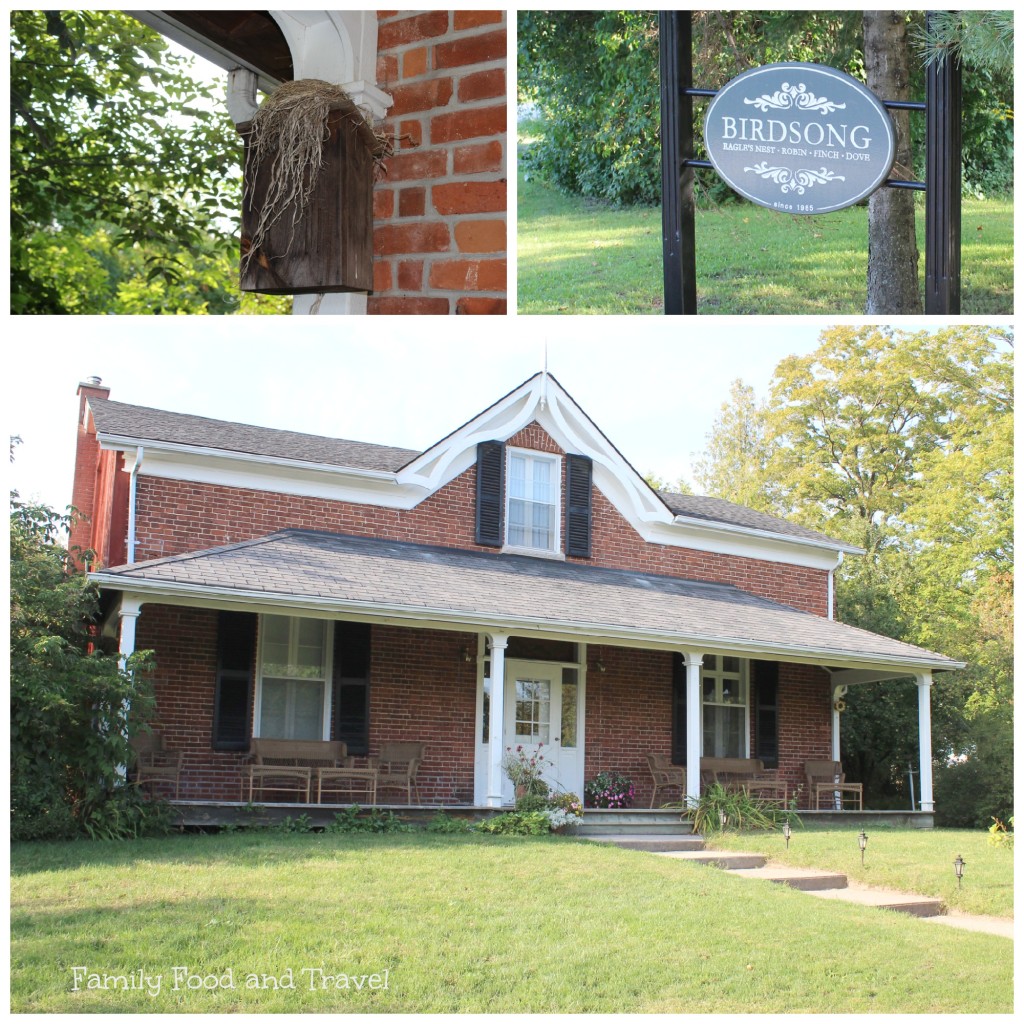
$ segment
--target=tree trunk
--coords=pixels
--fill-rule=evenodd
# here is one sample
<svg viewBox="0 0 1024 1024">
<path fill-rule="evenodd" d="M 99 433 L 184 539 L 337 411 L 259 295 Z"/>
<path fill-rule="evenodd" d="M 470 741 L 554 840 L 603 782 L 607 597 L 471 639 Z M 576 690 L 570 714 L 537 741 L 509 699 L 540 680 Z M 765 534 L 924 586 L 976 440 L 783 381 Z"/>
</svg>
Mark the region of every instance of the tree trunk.
<svg viewBox="0 0 1024 1024">
<path fill-rule="evenodd" d="M 921 314 L 923 310 L 918 278 L 918 252 L 915 227 L 913 191 L 881 187 L 869 199 L 868 269 L 866 314 Z M 909 100 L 910 75 L 906 11 L 865 11 L 863 15 L 864 53 L 868 88 L 883 100 Z M 890 111 L 896 134 L 896 156 L 891 177 L 914 180 L 908 111 Z"/>
</svg>

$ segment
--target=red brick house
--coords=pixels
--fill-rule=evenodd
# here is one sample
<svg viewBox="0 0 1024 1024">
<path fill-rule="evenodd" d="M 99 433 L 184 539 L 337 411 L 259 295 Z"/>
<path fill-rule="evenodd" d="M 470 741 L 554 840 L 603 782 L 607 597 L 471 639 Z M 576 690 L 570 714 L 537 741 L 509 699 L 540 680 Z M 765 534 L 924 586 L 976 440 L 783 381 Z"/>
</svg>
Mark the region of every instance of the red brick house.
<svg viewBox="0 0 1024 1024">
<path fill-rule="evenodd" d="M 120 651 L 154 650 L 158 726 L 169 746 L 184 753 L 182 800 L 238 800 L 241 769 L 252 737 L 344 739 L 353 755 L 373 754 L 389 739 L 426 743 L 419 788 L 424 802 L 497 807 L 512 798 L 499 766 L 505 746 L 544 742 L 559 784 L 576 792 L 601 769 L 621 770 L 635 779 L 641 806 L 652 795 L 645 754 L 662 753 L 687 768 L 688 792 L 698 794 L 700 756 L 760 758 L 797 790 L 806 760 L 838 757 L 837 696 L 845 686 L 916 676 L 921 698 L 922 810 L 932 811 L 929 698 L 933 674 L 961 666 L 940 655 L 839 623 L 833 617 L 835 568 L 851 547 L 816 532 L 722 500 L 654 491 L 552 376 L 538 373 L 423 452 L 225 422 L 113 402 L 97 379 L 81 384 L 74 505 L 87 516 L 70 540 L 97 553 L 91 572 L 107 598 L 106 632 L 119 635 Z"/>
</svg>

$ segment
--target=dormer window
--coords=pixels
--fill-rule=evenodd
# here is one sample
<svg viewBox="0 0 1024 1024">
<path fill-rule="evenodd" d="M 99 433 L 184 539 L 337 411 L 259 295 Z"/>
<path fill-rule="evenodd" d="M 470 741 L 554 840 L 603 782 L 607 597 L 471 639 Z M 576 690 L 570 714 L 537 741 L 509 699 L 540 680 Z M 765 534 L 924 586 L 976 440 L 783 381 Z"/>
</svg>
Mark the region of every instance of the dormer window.
<svg viewBox="0 0 1024 1024">
<path fill-rule="evenodd" d="M 589 457 L 571 453 L 565 455 L 565 494 L 562 489 L 563 457 L 534 450 L 511 447 L 497 441 L 484 441 L 477 445 L 476 490 L 476 543 L 482 545 L 522 553 L 560 557 L 566 557 L 591 558 L 592 509 L 591 505 L 592 463 Z"/>
<path fill-rule="evenodd" d="M 509 449 L 508 457 L 506 532 L 506 545 L 511 548 L 519 548 L 544 552 L 558 552 L 560 547 L 559 539 L 561 466 L 559 457 L 532 451 Z"/>
</svg>

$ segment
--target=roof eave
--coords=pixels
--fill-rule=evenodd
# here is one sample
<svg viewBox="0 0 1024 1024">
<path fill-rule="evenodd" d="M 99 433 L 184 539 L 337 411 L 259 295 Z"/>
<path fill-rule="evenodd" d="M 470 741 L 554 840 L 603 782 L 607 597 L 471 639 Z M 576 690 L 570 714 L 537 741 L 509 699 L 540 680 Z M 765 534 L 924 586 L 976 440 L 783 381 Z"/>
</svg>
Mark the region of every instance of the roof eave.
<svg viewBox="0 0 1024 1024">
<path fill-rule="evenodd" d="M 102 446 L 115 450 L 126 450 L 143 447 L 150 451 L 163 451 L 173 454 L 196 455 L 204 457 L 229 458 L 238 461 L 321 472 L 342 476 L 351 476 L 397 483 L 396 474 L 390 471 L 374 470 L 294 459 L 226 449 L 141 438 L 124 435 L 97 432 L 97 438 Z"/>
<path fill-rule="evenodd" d="M 137 579 L 126 573 L 92 572 L 88 577 L 100 586 L 152 599 L 156 598 L 176 603 L 222 607 L 226 604 L 296 609 L 327 615 L 342 615 L 363 621 L 386 620 L 410 624 L 436 625 L 467 631 L 493 630 L 497 632 L 525 631 L 581 640 L 598 637 L 601 643 L 622 646 L 642 646 L 671 650 L 687 650 L 748 655 L 759 658 L 769 656 L 793 662 L 849 668 L 892 669 L 894 678 L 904 669 L 909 676 L 919 671 L 952 671 L 966 666 L 939 655 L 933 658 L 904 658 L 875 654 L 858 655 L 836 650 L 689 634 L 685 636 L 660 630 L 640 630 L 607 623 L 580 623 L 436 608 L 390 605 L 297 595 L 283 595 L 255 590 L 232 589 Z"/>
<path fill-rule="evenodd" d="M 819 539 L 754 528 L 679 514 L 674 514 L 673 523 L 696 528 L 702 528 L 718 532 L 736 534 L 828 550 L 852 554 L 866 554 L 865 549 L 823 536 Z"/>
</svg>

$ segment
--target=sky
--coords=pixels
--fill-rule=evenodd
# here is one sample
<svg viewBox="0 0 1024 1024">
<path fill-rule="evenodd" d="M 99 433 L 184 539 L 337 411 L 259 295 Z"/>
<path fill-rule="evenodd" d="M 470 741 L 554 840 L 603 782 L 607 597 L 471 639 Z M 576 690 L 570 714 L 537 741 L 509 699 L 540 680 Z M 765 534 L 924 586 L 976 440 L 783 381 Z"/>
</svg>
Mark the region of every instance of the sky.
<svg viewBox="0 0 1024 1024">
<path fill-rule="evenodd" d="M 673 483 L 681 477 L 691 480 L 691 467 L 735 379 L 741 378 L 763 398 L 775 367 L 786 354 L 812 352 L 828 322 L 805 318 L 651 318 L 299 317 L 234 317 L 9 319 L 8 385 L 2 413 L 8 435 L 22 438 L 8 467 L 9 487 L 62 511 L 71 499 L 79 382 L 96 375 L 111 389 L 111 400 L 219 419 L 423 450 L 543 368 L 546 348 L 549 370 L 637 470 Z"/>
</svg>

